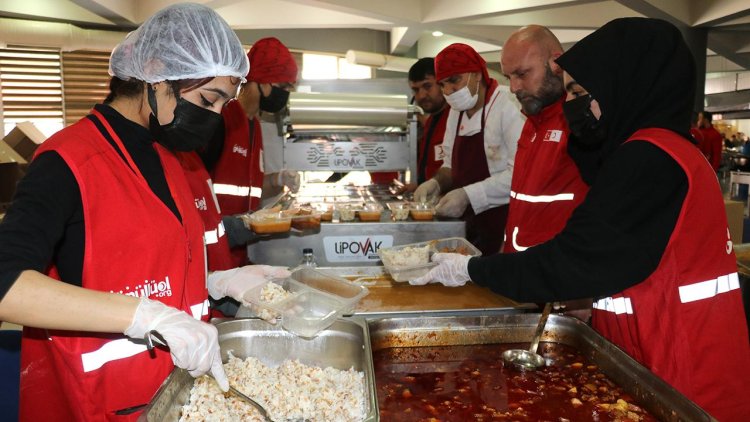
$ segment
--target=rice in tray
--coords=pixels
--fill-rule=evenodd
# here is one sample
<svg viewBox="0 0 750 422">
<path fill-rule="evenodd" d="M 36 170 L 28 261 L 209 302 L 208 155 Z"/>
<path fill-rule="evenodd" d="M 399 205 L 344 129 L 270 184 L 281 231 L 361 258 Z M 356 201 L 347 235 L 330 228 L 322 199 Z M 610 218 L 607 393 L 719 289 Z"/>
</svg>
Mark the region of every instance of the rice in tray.
<svg viewBox="0 0 750 422">
<path fill-rule="evenodd" d="M 406 247 L 399 249 L 383 249 L 379 251 L 381 258 L 386 266 L 399 268 L 404 267 L 409 267 L 427 264 L 430 262 L 430 258 L 429 254 L 430 250 L 430 245 L 422 247 Z"/>
<path fill-rule="evenodd" d="M 230 385 L 264 405 L 272 419 L 276 421 L 293 421 L 348 422 L 361 421 L 365 414 L 365 397 L 364 374 L 353 369 L 345 371 L 332 368 L 322 368 L 305 365 L 296 360 L 287 360 L 275 368 L 268 367 L 252 356 L 243 360 L 230 355 L 229 361 L 224 365 Z M 224 394 L 212 379 L 206 376 L 196 379 L 191 392 L 189 402 L 182 409 L 181 422 L 205 421 L 207 422 L 264 421 L 256 409 L 230 393 Z"/>
</svg>

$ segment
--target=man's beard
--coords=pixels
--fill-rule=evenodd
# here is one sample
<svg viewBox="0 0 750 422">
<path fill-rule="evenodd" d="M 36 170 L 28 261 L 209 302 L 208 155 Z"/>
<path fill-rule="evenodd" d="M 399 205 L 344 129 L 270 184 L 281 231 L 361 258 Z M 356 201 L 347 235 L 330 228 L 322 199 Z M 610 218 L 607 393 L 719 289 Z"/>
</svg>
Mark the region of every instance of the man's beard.
<svg viewBox="0 0 750 422">
<path fill-rule="evenodd" d="M 545 64 L 545 74 L 544 79 L 536 95 L 521 91 L 517 92 L 516 96 L 520 103 L 525 114 L 530 115 L 535 115 L 541 112 L 547 106 L 559 100 L 563 93 L 563 82 L 561 78 L 553 73 L 548 64 Z"/>
<path fill-rule="evenodd" d="M 433 114 L 437 112 L 443 108 L 444 106 L 444 102 L 440 102 L 440 103 L 435 101 L 429 100 L 430 101 L 425 101 L 423 102 L 424 106 L 420 104 L 419 105 L 423 110 L 426 114 Z"/>
</svg>

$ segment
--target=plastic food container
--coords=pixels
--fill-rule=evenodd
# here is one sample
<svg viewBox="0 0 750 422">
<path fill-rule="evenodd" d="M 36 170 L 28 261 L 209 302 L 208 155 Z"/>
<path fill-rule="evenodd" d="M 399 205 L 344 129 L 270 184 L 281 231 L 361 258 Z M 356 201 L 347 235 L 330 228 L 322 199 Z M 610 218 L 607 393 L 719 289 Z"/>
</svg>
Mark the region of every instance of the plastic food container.
<svg viewBox="0 0 750 422">
<path fill-rule="evenodd" d="M 383 263 L 384 267 L 390 274 L 394 281 L 405 282 L 425 275 L 429 270 L 438 264 L 431 262 L 432 254 L 439 252 L 450 252 L 473 256 L 481 256 L 481 252 L 473 245 L 464 238 L 453 237 L 391 247 L 378 249 L 378 253 Z"/>
<path fill-rule="evenodd" d="M 268 303 L 259 301 L 261 287 L 248 291 L 245 296 L 245 301 L 251 303 L 250 309 L 257 314 L 265 311 L 274 315 L 280 315 L 282 327 L 288 331 L 302 337 L 313 337 L 323 330 L 327 328 L 339 317 L 352 311 L 360 299 L 370 292 L 365 287 L 353 284 L 347 280 L 326 273 L 313 268 L 301 268 L 292 272 L 289 278 L 271 281 L 281 286 L 291 294 L 280 302 Z"/>
<path fill-rule="evenodd" d="M 422 221 L 428 221 L 433 219 L 435 211 L 434 205 L 425 204 L 421 203 L 419 204 L 414 204 L 410 210 L 410 214 L 413 220 Z"/>
<path fill-rule="evenodd" d="M 291 219 L 291 227 L 297 230 L 303 231 L 306 230 L 316 230 L 320 228 L 321 220 L 321 213 L 310 208 L 300 208 L 296 214 Z"/>
<path fill-rule="evenodd" d="M 349 222 L 354 220 L 356 215 L 357 208 L 351 205 L 344 205 L 336 208 L 339 214 L 339 220 L 343 222 Z"/>
<path fill-rule="evenodd" d="M 408 220 L 410 213 L 410 208 L 408 204 L 404 203 L 397 203 L 393 204 L 388 204 L 391 211 L 391 215 L 393 220 L 398 221 L 403 221 Z"/>
<path fill-rule="evenodd" d="M 288 232 L 291 228 L 292 218 L 291 214 L 283 211 L 269 210 L 260 210 L 248 216 L 250 229 L 257 234 L 262 234 L 283 233 Z"/>
<path fill-rule="evenodd" d="M 332 221 L 333 217 L 333 205 L 324 203 L 316 203 L 312 204 L 313 210 L 320 213 L 321 221 L 325 221 L 328 222 Z"/>
<path fill-rule="evenodd" d="M 364 205 L 358 212 L 360 221 L 365 222 L 376 222 L 380 221 L 381 215 L 383 211 L 383 207 L 379 204 L 375 203 L 369 203 Z"/>
</svg>

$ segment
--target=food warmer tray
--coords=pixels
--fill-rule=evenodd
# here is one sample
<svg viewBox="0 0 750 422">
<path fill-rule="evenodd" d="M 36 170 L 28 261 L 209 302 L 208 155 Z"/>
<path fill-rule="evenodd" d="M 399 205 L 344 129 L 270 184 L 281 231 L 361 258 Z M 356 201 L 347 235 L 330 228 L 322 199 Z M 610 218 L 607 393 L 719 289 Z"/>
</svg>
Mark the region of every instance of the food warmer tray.
<svg viewBox="0 0 750 422">
<path fill-rule="evenodd" d="M 296 359 L 305 364 L 347 370 L 352 367 L 365 373 L 365 398 L 367 412 L 363 421 L 371 422 L 379 420 L 368 328 L 363 318 L 341 318 L 313 339 L 300 338 L 262 320 L 256 319 L 247 319 L 225 320 L 216 324 L 222 356 L 226 360 L 229 350 L 237 357 L 243 358 L 253 356 L 270 366 L 278 366 L 286 359 Z M 185 370 L 176 368 L 167 378 L 139 418 L 139 422 L 152 421 L 179 421 L 182 406 L 187 403 L 194 380 Z"/>
<path fill-rule="evenodd" d="M 550 315 L 541 341 L 560 343 L 576 348 L 590 361 L 595 363 L 604 374 L 635 398 L 637 402 L 658 419 L 664 421 L 716 421 L 710 415 L 580 320 L 568 316 Z M 368 322 L 373 351 L 394 347 L 442 346 L 511 343 L 529 343 L 537 325 L 539 314 L 507 314 L 481 317 L 459 317 L 385 318 Z"/>
</svg>

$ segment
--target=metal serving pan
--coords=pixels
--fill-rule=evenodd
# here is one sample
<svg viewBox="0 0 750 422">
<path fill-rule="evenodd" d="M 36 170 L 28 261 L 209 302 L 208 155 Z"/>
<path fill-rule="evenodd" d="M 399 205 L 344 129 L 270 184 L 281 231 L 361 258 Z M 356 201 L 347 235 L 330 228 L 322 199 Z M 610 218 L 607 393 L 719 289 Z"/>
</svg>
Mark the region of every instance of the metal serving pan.
<svg viewBox="0 0 750 422">
<path fill-rule="evenodd" d="M 243 358 L 253 356 L 270 366 L 278 366 L 286 359 L 298 359 L 305 364 L 347 370 L 352 367 L 356 370 L 365 372 L 366 411 L 365 422 L 379 421 L 373 369 L 368 327 L 362 318 L 353 317 L 339 319 L 313 339 L 300 338 L 262 320 L 254 319 L 229 320 L 217 323 L 222 356 L 226 360 L 230 351 L 237 357 Z M 175 369 L 164 382 L 140 417 L 138 421 L 179 421 L 182 406 L 187 403 L 194 380 L 185 370 Z"/>
<path fill-rule="evenodd" d="M 542 341 L 559 343 L 575 347 L 599 367 L 602 372 L 636 399 L 638 403 L 661 421 L 716 421 L 712 417 L 684 396 L 581 321 L 574 318 L 551 314 L 546 324 Z M 435 317 L 413 318 L 387 318 L 368 321 L 373 351 L 394 347 L 442 346 L 530 342 L 539 318 L 539 314 L 508 314 L 482 317 Z"/>
</svg>

